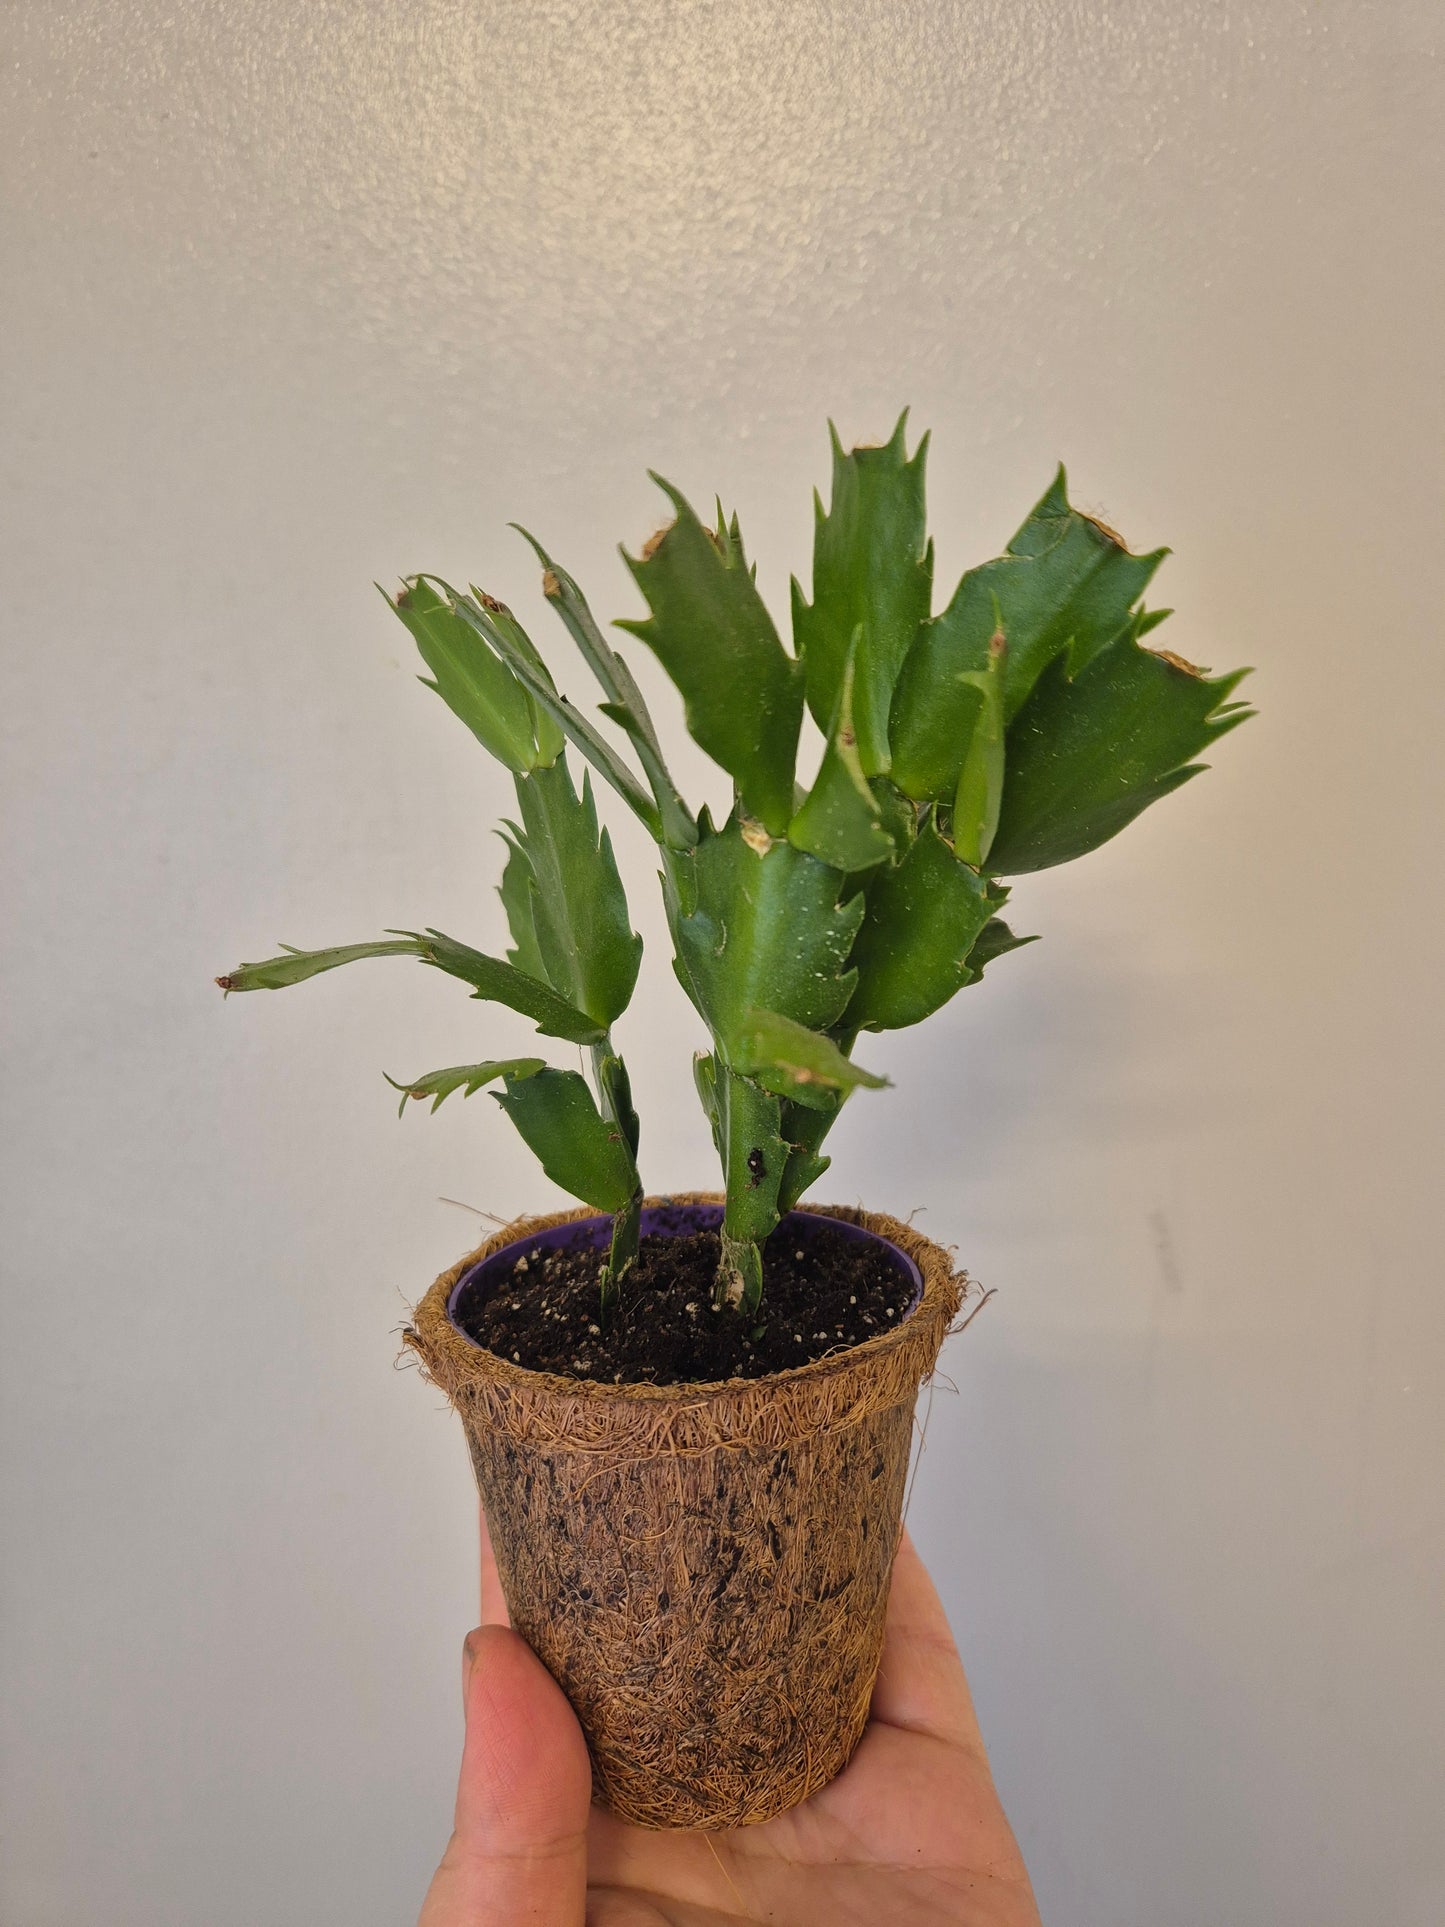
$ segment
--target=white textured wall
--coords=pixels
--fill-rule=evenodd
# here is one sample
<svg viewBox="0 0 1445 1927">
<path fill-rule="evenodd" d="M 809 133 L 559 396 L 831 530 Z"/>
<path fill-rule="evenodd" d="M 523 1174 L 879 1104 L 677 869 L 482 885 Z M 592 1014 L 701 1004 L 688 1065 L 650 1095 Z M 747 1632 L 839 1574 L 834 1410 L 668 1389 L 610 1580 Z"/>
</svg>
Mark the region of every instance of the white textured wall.
<svg viewBox="0 0 1445 1927">
<path fill-rule="evenodd" d="M 737 505 L 770 594 L 805 565 L 829 411 L 849 439 L 885 432 L 903 401 L 934 431 L 932 498 L 943 583 L 999 545 L 1064 456 L 1078 494 L 1141 546 L 1169 541 L 1170 645 L 1217 668 L 1251 660 L 1262 718 L 1219 749 L 1216 770 L 1096 857 L 1018 888 L 1018 923 L 1046 935 L 928 1027 L 869 1047 L 897 1088 L 855 1102 L 822 1193 L 925 1215 L 999 1297 L 947 1360 L 959 1396 L 936 1395 L 913 1515 L 960 1632 L 1007 1802 L 1058 1927 L 1434 1927 L 1445 1915 L 1442 1833 L 1441 807 L 1441 16 L 1429 0 L 702 4 L 18 1 L 0 16 L 6 797 L 3 1748 L 0 1920 L 13 1927 L 378 1927 L 409 1917 L 446 1828 L 458 1735 L 457 1642 L 473 1618 L 470 1477 L 455 1424 L 392 1356 L 405 1305 L 472 1236 L 450 1196 L 502 1213 L 555 1197 L 485 1100 L 398 1122 L 382 1081 L 530 1035 L 424 971 L 383 966 L 223 1007 L 209 979 L 238 958 L 430 921 L 495 944 L 500 778 L 414 676 L 407 641 L 368 585 L 419 565 L 473 574 L 546 624 L 511 516 L 535 526 L 611 614 L 635 608 L 613 546 L 659 519 L 646 465 Z M 656 1188 L 699 1182 L 712 1168 L 686 1065 L 695 1032 L 667 971 L 648 848 L 615 825 L 650 956 L 624 1038 L 644 1107 L 646 1174 Z"/>
</svg>

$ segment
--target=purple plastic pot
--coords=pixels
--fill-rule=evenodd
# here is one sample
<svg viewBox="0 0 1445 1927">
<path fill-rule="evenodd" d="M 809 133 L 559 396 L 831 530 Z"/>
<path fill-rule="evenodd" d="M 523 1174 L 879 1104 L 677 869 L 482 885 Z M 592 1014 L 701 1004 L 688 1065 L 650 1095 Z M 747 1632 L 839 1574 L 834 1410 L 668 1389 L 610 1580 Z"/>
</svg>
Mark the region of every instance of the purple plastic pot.
<svg viewBox="0 0 1445 1927">
<path fill-rule="evenodd" d="M 463 1302 L 476 1311 L 499 1280 L 509 1274 L 519 1256 L 537 1250 L 577 1249 L 604 1250 L 610 1241 L 612 1219 L 601 1214 L 551 1226 L 503 1246 L 464 1271 L 449 1294 L 446 1313 L 454 1328 L 471 1343 L 475 1343 L 458 1319 L 458 1308 Z M 806 1249 L 821 1227 L 846 1240 L 878 1247 L 897 1271 L 909 1280 L 912 1288 L 905 1317 L 916 1309 L 923 1295 L 923 1277 L 914 1261 L 896 1245 L 864 1227 L 806 1210 L 796 1210 L 783 1217 L 775 1236 L 787 1236 Z M 721 1204 L 663 1200 L 643 1207 L 640 1234 L 645 1238 L 681 1238 L 703 1230 L 718 1230 L 723 1220 Z"/>
</svg>

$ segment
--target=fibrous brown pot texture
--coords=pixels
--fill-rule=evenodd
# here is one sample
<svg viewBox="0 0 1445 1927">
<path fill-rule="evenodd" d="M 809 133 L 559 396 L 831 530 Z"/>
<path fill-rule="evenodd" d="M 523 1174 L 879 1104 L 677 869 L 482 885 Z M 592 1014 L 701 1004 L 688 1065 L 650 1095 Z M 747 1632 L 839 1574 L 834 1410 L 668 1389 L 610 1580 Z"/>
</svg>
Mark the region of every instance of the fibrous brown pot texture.
<svg viewBox="0 0 1445 1927">
<path fill-rule="evenodd" d="M 766 1378 L 680 1386 L 593 1383 L 527 1370 L 474 1344 L 449 1320 L 451 1290 L 466 1269 L 503 1245 L 590 1213 L 580 1210 L 515 1221 L 441 1276 L 417 1308 L 407 1340 L 462 1416 L 512 1621 L 567 1693 L 590 1743 L 596 1797 L 627 1821 L 650 1828 L 723 1828 L 762 1822 L 818 1791 L 845 1766 L 865 1727 L 880 1654 L 918 1387 L 931 1373 L 966 1284 L 947 1252 L 893 1217 L 846 1208 L 810 1207 L 875 1232 L 908 1253 L 924 1277 L 921 1303 L 899 1326 L 850 1349 Z"/>
</svg>

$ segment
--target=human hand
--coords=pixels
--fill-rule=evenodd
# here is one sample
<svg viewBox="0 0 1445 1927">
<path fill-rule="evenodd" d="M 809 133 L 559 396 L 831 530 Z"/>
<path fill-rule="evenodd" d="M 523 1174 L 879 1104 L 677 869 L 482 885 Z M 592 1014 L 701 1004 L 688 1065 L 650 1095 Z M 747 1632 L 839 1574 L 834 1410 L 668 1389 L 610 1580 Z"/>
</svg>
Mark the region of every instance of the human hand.
<svg viewBox="0 0 1445 1927">
<path fill-rule="evenodd" d="M 718 1833 L 646 1831 L 590 1806 L 590 1766 L 583 1734 L 565 1697 L 525 1642 L 509 1629 L 483 1520 L 483 1625 L 466 1640 L 463 1669 L 466 1734 L 453 1833 L 422 1908 L 419 1927 L 743 1927 L 764 1922 L 790 1927 L 1039 1927 L 1039 1916 L 1021 1857 L 993 1784 L 960 1659 L 935 1590 L 906 1533 L 895 1562 L 882 1661 L 866 1731 L 846 1771 L 810 1800 L 762 1825 Z"/>
</svg>

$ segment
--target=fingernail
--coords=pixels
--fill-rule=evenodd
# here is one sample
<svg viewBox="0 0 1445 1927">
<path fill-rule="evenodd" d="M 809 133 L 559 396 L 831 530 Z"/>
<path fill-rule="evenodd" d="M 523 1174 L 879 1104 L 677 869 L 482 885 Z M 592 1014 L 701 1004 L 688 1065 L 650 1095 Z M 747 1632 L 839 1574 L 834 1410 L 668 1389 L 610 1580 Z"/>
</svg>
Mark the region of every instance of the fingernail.
<svg viewBox="0 0 1445 1927">
<path fill-rule="evenodd" d="M 477 1658 L 480 1642 L 480 1629 L 474 1629 L 464 1639 L 462 1677 L 463 1707 L 465 1713 L 467 1706 L 470 1677 Z"/>
</svg>

